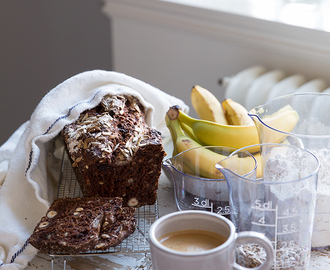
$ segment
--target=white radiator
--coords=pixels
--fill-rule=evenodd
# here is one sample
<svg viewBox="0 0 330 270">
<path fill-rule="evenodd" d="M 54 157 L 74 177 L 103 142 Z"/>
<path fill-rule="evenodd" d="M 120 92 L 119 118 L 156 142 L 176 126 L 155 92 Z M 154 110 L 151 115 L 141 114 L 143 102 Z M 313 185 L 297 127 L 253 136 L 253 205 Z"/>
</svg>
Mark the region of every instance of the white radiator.
<svg viewBox="0 0 330 270">
<path fill-rule="evenodd" d="M 323 78 L 318 78 L 308 81 L 302 74 L 296 74 L 288 76 L 285 72 L 279 69 L 272 70 L 268 70 L 261 65 L 256 65 L 243 70 L 231 77 L 226 77 L 220 80 L 221 85 L 225 87 L 225 98 L 230 98 L 243 105 L 248 110 L 249 110 L 272 99 L 283 95 L 295 93 L 310 92 L 326 92 L 330 93 L 330 87 Z"/>
</svg>

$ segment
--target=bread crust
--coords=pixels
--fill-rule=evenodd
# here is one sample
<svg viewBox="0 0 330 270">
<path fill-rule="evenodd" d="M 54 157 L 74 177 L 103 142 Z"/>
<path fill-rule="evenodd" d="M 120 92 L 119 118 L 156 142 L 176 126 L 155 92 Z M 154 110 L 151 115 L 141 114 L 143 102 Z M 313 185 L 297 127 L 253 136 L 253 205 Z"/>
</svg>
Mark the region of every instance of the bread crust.
<svg viewBox="0 0 330 270">
<path fill-rule="evenodd" d="M 134 232 L 136 228 L 136 219 L 134 214 L 135 208 L 129 207 L 122 207 L 122 198 L 109 198 L 83 197 L 81 198 L 66 198 L 56 199 L 49 208 L 45 216 L 40 219 L 28 241 L 29 243 L 42 252 L 49 254 L 68 254 L 73 255 L 93 250 L 104 249 L 118 245 L 126 238 Z M 108 223 L 111 219 L 111 224 Z M 108 237 L 103 236 L 107 234 Z"/>
<path fill-rule="evenodd" d="M 62 134 L 63 139 L 78 181 L 84 196 L 123 197 L 123 205 L 137 207 L 154 204 L 157 199 L 158 182 L 161 171 L 162 158 L 166 155 L 162 145 L 162 139 L 160 133 L 146 124 L 144 108 L 135 97 L 119 95 L 115 96 L 107 95 L 97 107 L 83 112 L 77 121 L 64 127 Z"/>
</svg>

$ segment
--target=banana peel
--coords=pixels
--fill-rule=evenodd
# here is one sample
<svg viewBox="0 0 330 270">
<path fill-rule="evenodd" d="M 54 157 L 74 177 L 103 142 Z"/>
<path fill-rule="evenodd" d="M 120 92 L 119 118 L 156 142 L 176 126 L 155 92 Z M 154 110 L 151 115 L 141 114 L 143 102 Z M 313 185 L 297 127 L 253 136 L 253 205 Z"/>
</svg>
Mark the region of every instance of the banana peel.
<svg viewBox="0 0 330 270">
<path fill-rule="evenodd" d="M 218 123 L 227 124 L 227 119 L 224 111 L 218 99 L 208 90 L 198 85 L 196 85 L 192 87 L 191 94 L 191 102 L 193 107 L 200 118 L 200 119 L 205 120 L 212 121 Z"/>
<path fill-rule="evenodd" d="M 249 117 L 248 112 L 245 107 L 237 102 L 236 102 L 229 98 L 222 100 L 222 105 L 224 109 L 228 124 L 233 125 L 243 126 L 244 125 L 254 125 L 254 123 L 250 116 Z"/>
<path fill-rule="evenodd" d="M 295 110 L 289 105 L 287 105 L 272 114 L 263 116 L 260 122 L 256 120 L 256 124 L 261 132 L 262 140 L 263 143 L 281 143 L 285 141 L 288 135 L 295 127 L 299 120 L 299 115 L 296 110 Z M 252 110 L 251 115 L 255 112 Z"/>
<path fill-rule="evenodd" d="M 226 125 L 204 120 L 197 119 L 190 116 L 186 114 L 176 106 L 173 106 L 170 108 L 172 116 L 172 119 L 177 119 L 182 122 L 189 126 L 192 130 L 197 139 L 204 145 L 215 146 L 223 146 L 235 148 L 242 148 L 250 145 L 259 144 L 259 138 L 257 130 L 255 125 L 245 126 L 230 125 Z M 254 151 L 257 152 L 258 148 Z"/>
<path fill-rule="evenodd" d="M 198 139 L 195 135 L 191 127 L 186 124 L 182 122 L 179 122 L 182 129 L 187 136 L 191 138 L 202 146 L 203 145 Z"/>
</svg>

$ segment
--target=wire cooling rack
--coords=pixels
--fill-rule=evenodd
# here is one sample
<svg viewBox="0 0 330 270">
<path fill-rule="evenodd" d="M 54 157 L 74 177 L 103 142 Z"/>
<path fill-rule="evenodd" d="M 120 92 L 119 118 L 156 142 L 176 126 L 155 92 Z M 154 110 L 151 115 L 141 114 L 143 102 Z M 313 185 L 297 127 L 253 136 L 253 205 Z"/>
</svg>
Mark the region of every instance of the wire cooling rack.
<svg viewBox="0 0 330 270">
<path fill-rule="evenodd" d="M 158 206 L 157 202 L 153 205 L 147 205 L 136 209 L 135 213 L 137 221 L 137 228 L 134 233 L 127 238 L 119 245 L 115 247 L 112 247 L 106 250 L 97 250 L 89 251 L 85 253 L 81 253 L 77 255 L 61 254 L 49 254 L 52 258 L 52 270 L 53 268 L 53 259 L 60 256 L 64 257 L 83 256 L 87 256 L 108 254 L 131 253 L 146 253 L 150 251 L 148 239 L 148 235 L 150 227 L 154 221 L 158 218 Z M 64 151 L 63 156 L 59 185 L 57 193 L 57 198 L 70 197 L 82 197 L 82 192 L 78 183 L 70 161 L 66 151 Z M 64 270 L 65 268 L 65 261 L 64 263 Z"/>
</svg>

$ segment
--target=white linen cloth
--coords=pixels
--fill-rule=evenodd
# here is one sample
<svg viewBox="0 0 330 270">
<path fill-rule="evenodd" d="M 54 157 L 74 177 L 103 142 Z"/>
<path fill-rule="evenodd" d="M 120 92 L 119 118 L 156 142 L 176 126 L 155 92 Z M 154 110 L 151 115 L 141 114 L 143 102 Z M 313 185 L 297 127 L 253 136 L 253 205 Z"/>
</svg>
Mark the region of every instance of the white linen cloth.
<svg viewBox="0 0 330 270">
<path fill-rule="evenodd" d="M 81 73 L 70 78 L 60 84 L 45 95 L 36 108 L 28 121 L 21 126 L 0 148 L 0 270 L 17 269 L 24 269 L 37 253 L 36 249 L 26 242 L 39 220 L 46 212 L 54 198 L 56 190 L 57 176 L 52 174 L 52 168 L 59 170 L 60 161 L 56 159 L 58 149 L 63 148 L 63 143 L 59 144 L 58 135 L 64 126 L 69 123 L 74 122 L 82 111 L 96 106 L 105 94 L 130 94 L 136 96 L 147 109 L 146 121 L 148 125 L 154 127 L 160 131 L 164 137 L 170 137 L 165 122 L 165 115 L 170 106 L 179 105 L 184 111 L 188 112 L 189 108 L 183 101 L 160 90 L 144 82 L 121 73 L 101 70 L 94 70 Z"/>
</svg>

